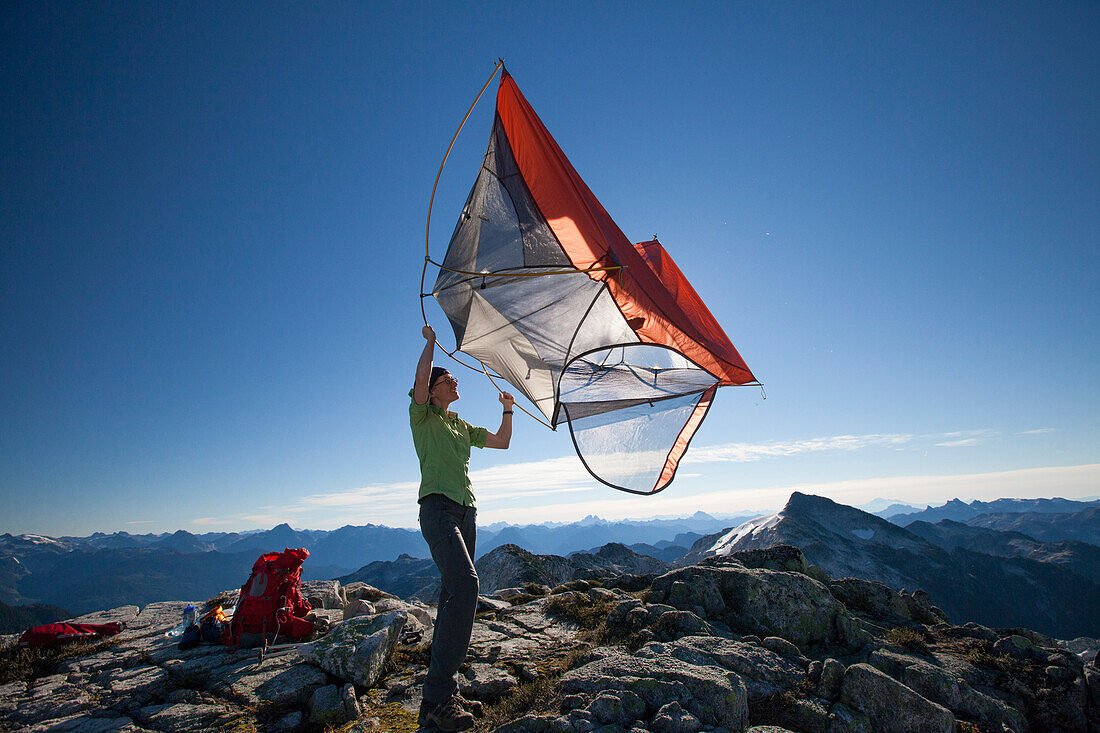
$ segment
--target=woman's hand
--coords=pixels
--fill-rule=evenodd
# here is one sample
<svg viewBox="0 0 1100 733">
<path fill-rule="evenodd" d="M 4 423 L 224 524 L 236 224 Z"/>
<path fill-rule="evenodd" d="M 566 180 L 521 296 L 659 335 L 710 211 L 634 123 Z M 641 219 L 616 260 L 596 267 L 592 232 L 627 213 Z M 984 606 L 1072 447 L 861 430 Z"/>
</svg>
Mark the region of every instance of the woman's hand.
<svg viewBox="0 0 1100 733">
<path fill-rule="evenodd" d="M 501 392 L 499 399 L 504 409 L 504 414 L 502 415 L 500 427 L 496 433 L 488 433 L 486 438 L 485 447 L 490 448 L 506 449 L 509 447 L 512 430 L 512 414 L 514 399 L 510 393 L 506 392 Z"/>
<path fill-rule="evenodd" d="M 422 335 L 427 341 L 432 342 L 436 341 L 436 336 L 433 329 L 430 325 L 425 325 L 422 329 Z"/>
</svg>

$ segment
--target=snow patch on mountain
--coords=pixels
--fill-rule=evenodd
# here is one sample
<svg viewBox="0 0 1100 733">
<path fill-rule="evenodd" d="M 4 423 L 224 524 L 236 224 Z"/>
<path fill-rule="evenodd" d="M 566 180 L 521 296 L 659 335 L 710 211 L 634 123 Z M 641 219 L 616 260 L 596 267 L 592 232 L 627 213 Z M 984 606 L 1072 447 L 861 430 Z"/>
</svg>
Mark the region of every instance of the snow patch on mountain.
<svg viewBox="0 0 1100 733">
<path fill-rule="evenodd" d="M 761 532 L 779 523 L 783 516 L 783 511 L 774 514 L 748 521 L 732 529 L 717 540 L 706 552 L 712 552 L 716 555 L 728 555 L 735 544 L 744 537 L 755 536 Z"/>
</svg>

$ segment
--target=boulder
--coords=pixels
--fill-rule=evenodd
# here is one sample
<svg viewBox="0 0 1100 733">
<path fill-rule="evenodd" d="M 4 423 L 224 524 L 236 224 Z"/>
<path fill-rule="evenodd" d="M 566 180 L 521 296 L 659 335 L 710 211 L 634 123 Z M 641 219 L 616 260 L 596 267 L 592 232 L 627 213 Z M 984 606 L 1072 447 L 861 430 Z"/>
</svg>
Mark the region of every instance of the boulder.
<svg viewBox="0 0 1100 733">
<path fill-rule="evenodd" d="M 702 666 L 716 666 L 737 674 L 745 686 L 749 703 L 796 686 L 803 676 L 803 671 L 800 665 L 757 644 L 711 636 L 695 636 L 682 638 L 666 644 L 654 643 L 648 644 L 640 650 L 639 655 L 668 655 L 693 665 Z"/>
<path fill-rule="evenodd" d="M 829 658 L 823 664 L 819 683 L 816 691 L 819 697 L 828 700 L 836 700 L 839 695 L 845 667 L 842 663 L 835 659 Z"/>
<path fill-rule="evenodd" d="M 1089 718 L 1095 721 L 1100 721 L 1100 671 L 1093 666 L 1090 666 L 1085 669 L 1085 677 L 1087 690 L 1086 697 L 1086 704 Z"/>
<path fill-rule="evenodd" d="M 593 650 L 586 661 L 560 678 L 560 689 L 565 694 L 580 694 L 593 698 L 606 691 L 624 691 L 634 693 L 645 705 L 648 713 L 655 714 L 670 702 L 677 702 L 704 725 L 742 730 L 747 722 L 747 693 L 740 677 L 713 666 L 699 666 L 680 661 L 659 645 L 648 645 L 635 656 L 620 647 L 603 647 Z"/>
<path fill-rule="evenodd" d="M 550 592 L 548 587 L 545 593 L 532 594 L 519 587 L 510 587 L 496 590 L 489 594 L 489 597 L 507 602 L 511 605 L 515 601 L 533 595 L 546 595 Z M 539 586 L 538 587 L 543 588 L 546 586 Z"/>
<path fill-rule="evenodd" d="M 366 688 L 373 686 L 382 672 L 383 666 L 397 642 L 404 626 L 407 615 L 404 611 L 394 611 L 380 615 L 356 617 L 337 625 L 324 637 L 314 642 L 301 645 L 297 651 L 301 658 L 318 666 L 328 673 Z"/>
<path fill-rule="evenodd" d="M 611 608 L 608 614 L 606 622 L 607 628 L 620 635 L 624 635 L 635 632 L 646 626 L 649 620 L 649 615 L 643 603 L 639 600 L 632 598 L 616 602 Z"/>
<path fill-rule="evenodd" d="M 338 725 L 353 720 L 357 720 L 361 714 L 360 706 L 354 692 L 354 685 L 346 684 L 342 688 L 336 685 L 329 685 L 318 688 L 314 693 L 309 702 L 311 719 L 318 723 L 329 726 Z"/>
<path fill-rule="evenodd" d="M 300 711 L 295 711 L 282 717 L 269 727 L 270 733 L 289 733 L 292 731 L 296 731 L 302 726 L 303 713 Z"/>
<path fill-rule="evenodd" d="M 652 730 L 658 733 L 697 733 L 702 727 L 700 720 L 682 707 L 678 701 L 672 701 L 660 708 L 653 718 L 651 725 Z"/>
<path fill-rule="evenodd" d="M 366 583 L 357 581 L 348 584 L 342 587 L 342 594 L 349 603 L 353 599 L 360 599 L 369 601 L 373 603 L 385 598 L 397 598 L 394 596 Z"/>
<path fill-rule="evenodd" d="M 793 546 L 781 544 L 766 548 L 747 549 L 734 552 L 726 557 L 739 563 L 748 568 L 767 569 L 779 571 L 797 572 L 805 574 L 808 569 L 808 564 L 805 556 L 801 550 Z"/>
<path fill-rule="evenodd" d="M 359 616 L 370 615 L 374 615 L 376 611 L 375 607 L 368 601 L 360 599 L 355 599 L 349 601 L 343 609 L 343 620 L 347 620 Z"/>
<path fill-rule="evenodd" d="M 946 615 L 943 611 L 933 605 L 927 592 L 919 589 L 910 595 L 903 589 L 900 593 L 901 600 L 905 604 L 908 618 L 923 624 L 931 624 L 948 622 Z"/>
<path fill-rule="evenodd" d="M 587 594 L 589 598 L 596 602 L 613 602 L 619 599 L 619 595 L 615 591 L 601 587 L 593 587 L 588 590 Z"/>
<path fill-rule="evenodd" d="M 709 620 L 717 620 L 740 632 L 782 637 L 802 648 L 809 646 L 838 646 L 855 650 L 870 641 L 870 636 L 860 628 L 844 606 L 820 583 L 801 573 L 747 568 L 738 563 L 716 566 L 697 565 L 672 571 L 654 580 L 654 590 L 661 594 L 663 601 L 681 609 L 702 606 Z M 722 599 L 720 615 L 714 617 L 718 607 L 715 592 Z"/>
<path fill-rule="evenodd" d="M 880 648 L 872 653 L 868 660 L 871 665 L 902 683 L 924 697 L 968 718 L 975 719 L 985 726 L 1008 731 L 1022 731 L 1028 728 L 1025 718 L 1019 711 L 972 688 L 966 681 L 946 669 L 914 655 Z"/>
<path fill-rule="evenodd" d="M 908 607 L 901 597 L 899 592 L 880 582 L 854 578 L 844 578 L 830 582 L 829 588 L 834 596 L 844 604 L 849 610 L 863 612 L 876 619 L 892 621 L 910 618 Z"/>
<path fill-rule="evenodd" d="M 954 729 L 954 717 L 948 709 L 927 699 L 869 664 L 861 663 L 849 666 L 845 672 L 841 683 L 840 702 L 866 715 L 870 721 L 874 730 L 883 733 L 952 733 Z"/>
<path fill-rule="evenodd" d="M 782 656 L 798 660 L 805 659 L 796 645 L 780 637 L 773 636 L 764 638 L 761 643 L 762 646 Z"/>
<path fill-rule="evenodd" d="M 315 690 L 309 702 L 311 718 L 324 725 L 331 725 L 345 722 L 347 719 L 339 688 L 335 685 L 326 685 Z"/>
<path fill-rule="evenodd" d="M 362 710 L 353 684 L 348 683 L 342 687 L 341 694 L 349 719 L 354 720 L 359 718 L 362 714 Z"/>
<path fill-rule="evenodd" d="M 1049 652 L 1038 646 L 1026 636 L 1018 634 L 1014 634 L 1000 639 L 994 644 L 993 651 L 994 655 L 1006 655 L 1017 659 L 1039 663 L 1045 663 L 1049 656 Z"/>
<path fill-rule="evenodd" d="M 667 641 L 686 636 L 691 636 L 712 633 L 712 628 L 709 624 L 690 611 L 671 610 L 659 615 L 652 628 L 661 639 Z"/>
<path fill-rule="evenodd" d="M 504 668 L 490 664 L 478 662 L 472 662 L 465 667 L 458 677 L 459 691 L 464 697 L 479 700 L 489 704 L 497 702 L 517 687 L 518 683 L 516 677 Z"/>
<path fill-rule="evenodd" d="M 826 733 L 875 733 L 868 717 L 840 702 L 836 702 L 829 709 L 830 721 Z"/>
<path fill-rule="evenodd" d="M 336 580 L 318 580 L 314 581 L 302 581 L 300 590 L 302 597 L 309 602 L 313 609 L 343 609 L 345 604 L 344 596 L 340 592 L 340 582 Z"/>
<path fill-rule="evenodd" d="M 408 614 L 416 619 L 424 628 L 429 629 L 433 627 L 434 623 L 434 617 L 427 607 L 417 601 L 411 601 L 406 605 L 405 609 Z"/>
<path fill-rule="evenodd" d="M 477 612 L 487 612 L 503 610 L 511 607 L 512 603 L 510 601 L 483 595 L 479 595 L 477 601 Z M 514 596 L 516 599 L 520 596 Z"/>
<path fill-rule="evenodd" d="M 631 692 L 624 691 L 606 691 L 599 693 L 587 708 L 597 722 L 622 726 L 642 718 L 646 712 L 646 705 L 639 696 Z M 573 709 L 563 702 L 563 712 Z M 576 702 L 584 701 L 582 696 L 573 696 Z"/>
</svg>

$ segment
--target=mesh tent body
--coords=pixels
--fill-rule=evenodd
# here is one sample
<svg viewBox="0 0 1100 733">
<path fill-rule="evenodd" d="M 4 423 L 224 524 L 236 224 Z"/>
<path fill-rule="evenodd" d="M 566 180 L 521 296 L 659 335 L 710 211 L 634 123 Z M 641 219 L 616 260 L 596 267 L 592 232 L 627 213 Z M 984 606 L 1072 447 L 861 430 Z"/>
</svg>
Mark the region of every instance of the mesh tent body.
<svg viewBox="0 0 1100 733">
<path fill-rule="evenodd" d="M 567 422 L 579 456 L 594 477 L 615 488 L 638 493 L 655 493 L 669 485 L 681 457 L 711 404 L 718 386 L 756 383 L 754 376 L 707 307 L 657 240 L 632 244 L 584 183 L 505 70 L 498 88 L 495 119 L 484 161 L 455 228 L 432 293 L 449 318 L 460 350 L 480 361 L 527 397 L 554 427 Z"/>
</svg>

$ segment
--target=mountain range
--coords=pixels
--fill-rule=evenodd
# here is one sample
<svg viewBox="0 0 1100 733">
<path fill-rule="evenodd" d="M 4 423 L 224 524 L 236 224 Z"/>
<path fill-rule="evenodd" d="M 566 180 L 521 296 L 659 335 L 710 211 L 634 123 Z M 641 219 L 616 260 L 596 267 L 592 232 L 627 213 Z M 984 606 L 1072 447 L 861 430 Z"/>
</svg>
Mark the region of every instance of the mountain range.
<svg viewBox="0 0 1100 733">
<path fill-rule="evenodd" d="M 937 598 L 950 618 L 1001 627 L 1028 626 L 1062 638 L 1100 635 L 1100 576 L 1097 572 L 1098 547 L 1081 543 L 1043 543 L 1021 534 L 999 537 L 956 522 L 934 524 L 920 522 L 912 531 L 868 513 L 819 497 L 795 492 L 781 511 L 698 540 L 678 564 L 693 564 L 706 557 L 785 544 L 800 548 L 809 561 L 834 578 L 852 577 L 882 582 L 896 589 L 923 589 Z"/>
<path fill-rule="evenodd" d="M 0 535 L 0 602 L 12 605 L 48 603 L 78 612 L 163 599 L 208 596 L 244 582 L 258 554 L 288 547 L 306 547 L 311 555 L 303 569 L 303 579 L 328 579 L 347 575 L 377 562 L 430 557 L 420 531 L 376 525 L 346 526 L 333 530 L 297 530 L 284 523 L 262 532 L 193 534 L 183 530 L 161 534 L 98 533 L 85 537 L 50 537 L 36 534 Z M 513 544 L 541 554 L 563 554 L 594 549 L 610 542 L 656 547 L 656 551 L 669 559 L 683 553 L 695 539 L 740 519 L 718 518 L 699 512 L 687 518 L 611 521 L 590 516 L 579 522 L 553 525 L 495 525 L 479 529 L 479 557 L 502 545 Z"/>
<path fill-rule="evenodd" d="M 1060 498 L 1019 499 L 1014 498 L 1004 498 L 989 502 L 975 500 L 968 503 L 955 498 L 938 507 L 929 506 L 922 511 L 894 513 L 889 515 L 890 522 L 906 527 L 909 523 L 919 520 L 933 523 L 946 519 L 967 523 L 983 515 L 1018 514 L 1038 515 L 1047 514 L 1072 514 L 1091 507 L 1100 507 L 1100 500 L 1090 501 L 1079 501 Z"/>
<path fill-rule="evenodd" d="M 1019 532 L 995 530 L 945 519 L 935 524 L 919 521 L 911 522 L 905 529 L 950 552 L 956 547 L 1000 557 L 1021 557 L 1038 561 L 1055 563 L 1094 581 L 1100 581 L 1100 549 L 1097 545 L 1071 540 L 1066 541 L 1044 542 Z"/>
<path fill-rule="evenodd" d="M 658 575 L 676 566 L 672 563 L 636 552 L 619 543 L 609 543 L 594 551 L 573 553 L 566 557 L 549 554 L 539 555 L 513 544 L 502 545 L 479 557 L 475 564 L 479 579 L 479 593 L 486 594 L 506 588 L 531 584 L 555 586 L 570 580 L 597 577 L 618 577 L 626 575 Z M 403 556 L 395 561 L 376 561 L 353 573 L 337 579 L 344 585 L 362 582 L 402 598 L 433 602 L 438 599 L 440 575 L 433 561 Z"/>
<path fill-rule="evenodd" d="M 485 588 L 526 568 L 534 574 L 529 581 L 547 584 L 595 572 L 654 575 L 716 555 L 787 544 L 800 548 L 808 559 L 834 578 L 852 577 L 881 582 L 896 589 L 928 590 L 955 622 L 972 621 L 999 627 L 1028 626 L 1059 637 L 1100 636 L 1100 544 L 1076 538 L 1096 538 L 1100 532 L 1100 508 L 1097 503 L 1047 499 L 965 503 L 958 500 L 917 514 L 957 512 L 966 519 L 912 520 L 900 527 L 896 515 L 887 519 L 822 498 L 794 493 L 781 511 L 763 516 L 720 519 L 701 513 L 688 518 L 611 522 L 591 516 L 577 523 L 517 526 L 500 524 L 479 529 L 477 565 Z M 244 582 L 258 553 L 289 547 L 307 547 L 312 553 L 304 568 L 304 579 L 340 578 L 343 583 L 363 581 L 401 597 L 435 598 L 439 579 L 418 531 L 370 525 L 327 531 L 294 529 L 284 523 L 264 532 L 191 534 L 183 531 L 159 535 L 97 534 L 84 538 L 0 534 L 0 602 L 8 604 L 51 604 L 77 612 L 176 598 L 208 597 Z M 892 508 L 883 501 L 879 512 Z"/>
</svg>

